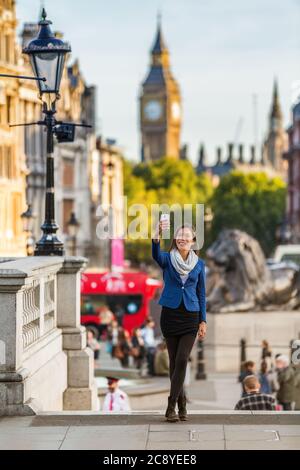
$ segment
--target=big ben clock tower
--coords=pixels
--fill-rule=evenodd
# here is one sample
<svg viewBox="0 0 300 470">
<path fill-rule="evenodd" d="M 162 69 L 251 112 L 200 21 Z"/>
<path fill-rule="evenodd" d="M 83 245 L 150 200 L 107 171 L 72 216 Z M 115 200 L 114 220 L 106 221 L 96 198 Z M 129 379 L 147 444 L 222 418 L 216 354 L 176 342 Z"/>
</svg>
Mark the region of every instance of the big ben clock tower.
<svg viewBox="0 0 300 470">
<path fill-rule="evenodd" d="M 166 156 L 171 156 L 179 159 L 180 151 L 181 109 L 181 102 L 179 86 L 172 75 L 170 68 L 169 57 L 169 52 L 164 42 L 162 34 L 160 21 L 159 20 L 155 41 L 151 53 L 152 59 L 149 73 L 142 85 L 142 90 L 140 98 L 140 122 L 142 146 L 142 161 L 156 160 Z"/>
</svg>

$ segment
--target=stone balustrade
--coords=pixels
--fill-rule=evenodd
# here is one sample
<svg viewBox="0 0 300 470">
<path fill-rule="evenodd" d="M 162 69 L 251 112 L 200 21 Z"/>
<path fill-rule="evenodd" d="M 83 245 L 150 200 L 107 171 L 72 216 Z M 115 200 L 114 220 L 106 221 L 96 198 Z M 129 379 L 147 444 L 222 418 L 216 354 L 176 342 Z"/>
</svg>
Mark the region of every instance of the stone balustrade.
<svg viewBox="0 0 300 470">
<path fill-rule="evenodd" d="M 0 259 L 0 415 L 17 415 L 34 414 L 41 411 L 84 410 L 97 410 L 97 395 L 93 374 L 93 355 L 91 350 L 86 347 L 86 339 L 85 328 L 80 325 L 80 274 L 85 265 L 86 260 L 81 258 L 42 257 L 30 257 L 14 259 Z"/>
</svg>

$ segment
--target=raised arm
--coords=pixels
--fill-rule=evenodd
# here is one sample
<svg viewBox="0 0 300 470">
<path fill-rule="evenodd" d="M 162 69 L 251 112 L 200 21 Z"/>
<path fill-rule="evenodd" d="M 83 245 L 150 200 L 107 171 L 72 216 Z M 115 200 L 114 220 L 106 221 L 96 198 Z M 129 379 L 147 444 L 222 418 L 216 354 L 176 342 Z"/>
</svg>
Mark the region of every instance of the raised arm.
<svg viewBox="0 0 300 470">
<path fill-rule="evenodd" d="M 156 226 L 154 236 L 152 239 L 152 256 L 153 258 L 158 264 L 162 269 L 166 266 L 166 261 L 167 253 L 161 251 L 160 248 L 160 238 L 162 231 L 162 225 L 161 221 L 159 221 Z"/>
<path fill-rule="evenodd" d="M 160 240 L 158 239 L 159 240 L 152 239 L 152 256 L 153 258 L 158 264 L 162 269 L 166 266 L 166 261 L 167 253 L 160 250 Z"/>
<path fill-rule="evenodd" d="M 205 276 L 205 262 L 203 261 L 202 269 L 201 270 L 199 274 L 197 286 L 197 294 L 199 299 L 200 307 L 200 322 L 205 321 L 206 323 L 206 297 Z"/>
</svg>

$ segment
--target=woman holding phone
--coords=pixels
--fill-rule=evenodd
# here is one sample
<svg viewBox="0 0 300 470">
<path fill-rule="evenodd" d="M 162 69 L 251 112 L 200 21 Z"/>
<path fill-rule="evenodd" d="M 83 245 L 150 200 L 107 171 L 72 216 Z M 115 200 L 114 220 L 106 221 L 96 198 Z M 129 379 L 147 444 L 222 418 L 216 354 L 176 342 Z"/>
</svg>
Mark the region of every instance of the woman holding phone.
<svg viewBox="0 0 300 470">
<path fill-rule="evenodd" d="M 169 222 L 166 217 L 162 217 L 156 228 L 152 244 L 152 257 L 156 261 L 163 271 L 164 287 L 158 302 L 162 306 L 160 324 L 161 330 L 166 342 L 170 361 L 170 379 L 171 383 L 167 409 L 165 415 L 167 421 L 175 422 L 179 420 L 187 421 L 186 398 L 183 387 L 188 360 L 196 338 L 203 339 L 206 334 L 206 305 L 205 282 L 205 264 L 192 247 L 196 240 L 196 233 L 194 228 L 187 224 L 178 227 L 167 253 L 160 250 L 160 238 L 163 229 L 169 229 Z M 178 417 L 175 410 L 176 403 L 178 404 Z"/>
</svg>

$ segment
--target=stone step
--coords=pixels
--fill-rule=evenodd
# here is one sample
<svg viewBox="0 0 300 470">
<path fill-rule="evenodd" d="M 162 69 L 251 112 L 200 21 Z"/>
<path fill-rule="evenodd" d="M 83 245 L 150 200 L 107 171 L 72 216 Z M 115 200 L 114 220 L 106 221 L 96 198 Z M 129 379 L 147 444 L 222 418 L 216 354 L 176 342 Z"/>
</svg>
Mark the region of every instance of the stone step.
<svg viewBox="0 0 300 470">
<path fill-rule="evenodd" d="M 117 412 L 68 412 L 42 412 L 32 418 L 31 426 L 82 426 L 129 425 L 152 424 L 161 424 L 165 422 L 164 411 L 158 410 L 157 411 Z M 242 412 L 238 411 L 234 412 L 230 411 L 194 411 L 192 410 L 188 412 L 188 420 L 185 424 L 201 425 L 212 424 L 228 425 L 233 424 L 256 425 L 264 424 L 271 425 L 300 425 L 300 411 L 285 412 L 249 411 Z M 180 426 L 183 423 L 167 423 Z"/>
</svg>

